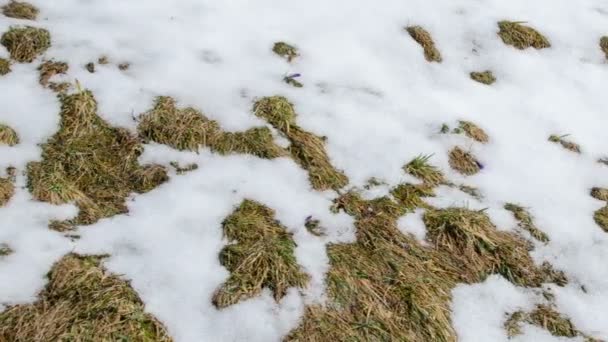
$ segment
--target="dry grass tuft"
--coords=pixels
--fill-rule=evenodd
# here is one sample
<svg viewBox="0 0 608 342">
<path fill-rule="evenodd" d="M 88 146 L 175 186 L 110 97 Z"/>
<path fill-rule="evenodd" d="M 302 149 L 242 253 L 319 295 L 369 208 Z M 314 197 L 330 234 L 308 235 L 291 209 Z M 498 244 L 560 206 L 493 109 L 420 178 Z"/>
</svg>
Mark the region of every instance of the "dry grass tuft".
<svg viewBox="0 0 608 342">
<path fill-rule="evenodd" d="M 483 143 L 487 143 L 489 140 L 489 136 L 485 132 L 485 131 L 478 126 L 473 123 L 469 121 L 465 121 L 461 120 L 463 121 L 459 121 L 459 126 L 460 130 L 464 132 L 466 136 L 478 142 Z"/>
<path fill-rule="evenodd" d="M 6 178 L 0 178 L 0 207 L 1 207 L 7 204 L 14 194 L 15 190 L 15 189 L 12 178 L 10 177 Z"/>
<path fill-rule="evenodd" d="M 7 341 L 91 341 L 95 340 L 110 341 L 172 341 L 162 324 L 144 310 L 144 305 L 136 293 L 130 286 L 128 282 L 108 273 L 101 265 L 99 257 L 70 255 L 64 257 L 54 265 L 48 275 L 49 281 L 35 303 L 13 306 L 0 313 L 0 340 Z"/>
<path fill-rule="evenodd" d="M 124 71 L 128 70 L 130 67 L 132 65 L 128 62 L 124 62 L 119 64 L 118 65 L 119 70 Z"/>
<path fill-rule="evenodd" d="M 521 50 L 531 47 L 536 49 L 549 48 L 551 45 L 547 38 L 534 29 L 521 24 L 524 22 L 500 21 L 498 24 L 499 30 L 498 34 L 504 43 L 508 45 L 511 45 Z"/>
<path fill-rule="evenodd" d="M 7 256 L 13 253 L 13 251 L 8 244 L 4 243 L 0 243 L 0 258 L 6 256 Z"/>
<path fill-rule="evenodd" d="M 449 165 L 455 170 L 462 174 L 467 176 L 477 174 L 480 170 L 480 163 L 476 160 L 472 154 L 463 150 L 459 147 L 456 147 L 449 152 Z"/>
<path fill-rule="evenodd" d="M 11 65 L 10 61 L 4 58 L 0 58 L 0 76 L 3 76 L 11 72 Z"/>
<path fill-rule="evenodd" d="M 3 6 L 2 9 L 3 14 L 8 17 L 20 19 L 35 20 L 39 12 L 39 10 L 34 6 L 26 2 L 23 2 L 11 0 L 9 4 Z"/>
<path fill-rule="evenodd" d="M 4 145 L 13 146 L 19 143 L 19 139 L 18 135 L 15 131 L 15 130 L 8 126 L 3 124 L 0 124 L 0 145 Z"/>
<path fill-rule="evenodd" d="M 263 118 L 276 129 L 282 133 L 291 143 L 288 149 L 290 154 L 295 161 L 308 171 L 310 180 L 314 189 L 321 190 L 342 188 L 348 184 L 348 178 L 341 171 L 337 170 L 332 166 L 329 158 L 325 150 L 325 139 L 304 130 L 296 124 L 296 114 L 292 104 L 286 98 L 279 96 L 261 98 L 255 104 L 253 110 L 256 116 Z"/>
<path fill-rule="evenodd" d="M 579 145 L 575 143 L 570 141 L 565 140 L 563 139 L 569 135 L 564 135 L 560 136 L 556 135 L 551 135 L 548 139 L 549 141 L 560 144 L 566 149 L 576 153 L 581 153 L 581 150 Z"/>
<path fill-rule="evenodd" d="M 177 174 L 180 175 L 184 174 L 188 172 L 193 171 L 198 169 L 198 164 L 194 163 L 189 164 L 182 166 L 177 162 L 170 162 L 170 165 L 175 169 Z"/>
<path fill-rule="evenodd" d="M 550 332 L 553 336 L 560 337 L 567 337 L 586 336 L 577 330 L 569 319 L 563 316 L 550 306 L 542 304 L 537 306 L 533 311 L 528 313 L 526 312 L 518 311 L 512 314 L 507 320 L 504 325 L 506 331 L 509 337 L 513 337 L 522 334 L 521 327 L 521 323 L 525 322 L 529 324 L 535 325 Z"/>
<path fill-rule="evenodd" d="M 168 179 L 164 168 L 156 165 L 140 166 L 136 160 L 143 150 L 140 141 L 125 129 L 111 127 L 96 114 L 97 104 L 92 93 L 87 90 L 71 95 L 59 95 L 61 102 L 61 119 L 59 131 L 42 146 L 42 161 L 30 163 L 28 167 L 28 187 L 36 199 L 54 204 L 73 202 L 79 207 L 80 211 L 76 219 L 70 220 L 70 224 L 84 225 L 91 224 L 102 218 L 127 212 L 125 198 L 132 192 L 143 193 L 151 190 Z"/>
<path fill-rule="evenodd" d="M 21 63 L 30 63 L 39 55 L 43 54 L 51 45 L 51 40 L 50 33 L 45 29 L 28 26 L 24 27 L 12 27 L 1 36 L 0 43 L 9 51 L 11 58 Z"/>
<path fill-rule="evenodd" d="M 600 40 L 599 45 L 601 49 L 605 54 L 607 59 L 608 59 L 608 36 L 602 36 Z"/>
<path fill-rule="evenodd" d="M 519 227 L 529 232 L 531 236 L 537 240 L 545 243 L 549 242 L 548 236 L 534 225 L 532 216 L 530 214 L 526 209 L 521 206 L 512 203 L 508 203 L 503 207 L 507 210 L 512 212 L 514 216 L 519 222 Z"/>
<path fill-rule="evenodd" d="M 605 206 L 594 213 L 594 219 L 597 224 L 605 231 L 608 232 L 608 206 Z"/>
<path fill-rule="evenodd" d="M 299 54 L 297 48 L 287 43 L 283 42 L 276 42 L 273 46 L 273 52 L 279 56 L 285 58 L 289 62 L 290 62 L 295 58 L 299 56 Z"/>
<path fill-rule="evenodd" d="M 419 155 L 403 167 L 404 171 L 413 176 L 422 180 L 424 183 L 434 187 L 435 186 L 446 183 L 444 176 L 440 170 L 434 166 L 428 163 L 428 162 L 432 155 Z"/>
<path fill-rule="evenodd" d="M 192 108 L 178 109 L 173 99 L 169 97 L 158 97 L 153 109 L 141 115 L 138 130 L 140 136 L 147 140 L 167 145 L 180 150 L 186 150 L 197 151 L 200 147 L 207 146 L 213 151 L 222 154 L 240 153 L 251 154 L 263 158 L 270 159 L 286 155 L 285 151 L 274 143 L 271 131 L 265 127 L 253 128 L 243 132 L 223 132 L 217 122 L 209 119 L 200 112 Z"/>
<path fill-rule="evenodd" d="M 405 29 L 409 34 L 416 42 L 422 46 L 426 60 L 430 62 L 441 62 L 442 58 L 440 53 L 438 49 L 437 49 L 430 33 L 420 26 L 410 26 Z"/>
<path fill-rule="evenodd" d="M 591 189 L 590 195 L 595 198 L 599 200 L 606 201 L 608 201 L 608 188 L 603 188 L 595 187 Z"/>
<path fill-rule="evenodd" d="M 494 83 L 495 83 L 496 79 L 492 72 L 493 71 L 487 70 L 486 71 L 478 72 L 472 72 L 470 73 L 470 77 L 471 79 L 483 84 L 490 85 Z"/>
<path fill-rule="evenodd" d="M 103 55 L 99 57 L 97 61 L 99 65 L 106 65 L 110 63 L 109 58 L 107 56 Z"/>
<path fill-rule="evenodd" d="M 270 289 L 277 301 L 284 297 L 290 287 L 304 288 L 309 278 L 307 274 L 303 273 L 293 253 L 296 246 L 291 234 L 274 218 L 274 211 L 257 202 L 250 200 L 245 200 L 240 205 L 223 223 L 224 235 L 231 243 L 224 248 L 220 254 L 220 261 L 231 273 L 230 277 L 216 292 L 213 297 L 213 302 L 216 307 L 223 308 L 257 295 L 265 288 Z"/>
<path fill-rule="evenodd" d="M 38 68 L 39 74 L 40 74 L 39 78 L 39 82 L 44 88 L 49 84 L 49 80 L 54 76 L 60 74 L 64 74 L 68 71 L 69 67 L 67 63 L 63 62 L 58 62 L 50 60 L 51 61 L 46 61 L 41 64 Z"/>
</svg>

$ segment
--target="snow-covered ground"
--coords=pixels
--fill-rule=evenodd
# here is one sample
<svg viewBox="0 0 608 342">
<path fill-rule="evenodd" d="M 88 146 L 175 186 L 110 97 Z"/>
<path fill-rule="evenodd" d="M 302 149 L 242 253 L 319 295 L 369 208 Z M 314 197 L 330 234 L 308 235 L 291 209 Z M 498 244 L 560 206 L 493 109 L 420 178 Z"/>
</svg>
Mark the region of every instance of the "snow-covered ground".
<svg viewBox="0 0 608 342">
<path fill-rule="evenodd" d="M 499 229 L 512 230 L 518 224 L 503 207 L 505 202 L 517 202 L 529 209 L 537 226 L 552 239 L 548 244 L 537 244 L 532 256 L 540 263 L 547 259 L 571 280 L 565 287 L 550 286 L 557 306 L 583 333 L 608 340 L 608 235 L 593 221 L 593 213 L 606 204 L 588 195 L 592 186 L 608 187 L 608 167 L 596 161 L 608 155 L 608 63 L 597 42 L 608 33 L 608 2 L 601 0 L 446 0 L 322 1 L 230 0 L 224 1 L 190 0 L 156 1 L 31 0 L 41 11 L 36 23 L 0 16 L 0 32 L 12 25 L 26 24 L 49 29 L 53 44 L 44 57 L 68 62 L 71 70 L 62 78 L 92 90 L 99 103 L 99 114 L 111 124 L 136 130 L 134 117 L 150 109 L 156 95 L 172 95 L 181 105 L 197 108 L 231 132 L 267 124 L 251 113 L 255 98 L 282 94 L 295 104 L 299 126 L 327 139 L 326 149 L 334 166 L 344 171 L 353 186 L 362 187 L 371 176 L 392 185 L 419 181 L 403 172 L 402 166 L 419 154 L 434 154 L 431 160 L 452 181 L 477 187 L 484 196 L 482 203 L 448 187 L 438 189 L 438 196 L 429 202 L 438 207 L 456 205 L 485 209 Z M 161 145 L 147 145 L 141 162 L 196 162 L 200 169 L 175 178 L 149 193 L 131 198 L 128 215 L 115 216 L 78 230 L 81 239 L 72 241 L 47 228 L 48 220 L 68 217 L 77 211 L 70 205 L 58 207 L 33 201 L 25 187 L 26 177 L 18 176 L 16 196 L 0 211 L 0 241 L 11 245 L 15 252 L 0 261 L 0 306 L 31 302 L 45 285 L 45 273 L 64 253 L 111 254 L 105 263 L 108 270 L 130 280 L 152 314 L 165 324 L 175 341 L 276 341 L 296 327 L 306 305 L 324 299 L 324 275 L 328 268 L 325 244 L 354 239 L 352 217 L 329 212 L 335 193 L 312 191 L 305 171 L 288 158 L 266 160 L 240 155 L 220 156 L 203 149 L 198 153 L 178 152 Z M 269 293 L 218 311 L 209 299 L 228 274 L 217 258 L 224 244 L 220 222 L 246 197 L 275 209 L 277 218 L 295 235 L 297 260 L 313 279 L 304 296 L 293 290 L 278 305 Z M 12 165 L 23 171 L 28 161 L 40 159 L 40 145 L 57 130 L 59 119 L 56 95 L 38 85 L 37 63 L 12 65 L 13 72 L 0 78 L 0 121 L 18 131 L 22 142 L 14 147 L 0 146 L 0 170 Z M 543 297 L 528 289 L 516 287 L 495 275 L 478 285 L 460 285 L 453 291 L 452 321 L 461 341 L 496 341 L 508 339 L 503 327 L 505 313 L 532 308 Z M 496 34 L 498 20 L 525 21 L 549 38 L 552 48 L 519 50 L 504 44 Z M 447 151 L 457 145 L 473 152 L 484 166 L 480 173 L 466 178 L 449 168 Z M 440 64 L 425 61 L 421 47 L 403 30 L 408 25 L 421 25 L 430 32 L 444 59 Z M 488 144 L 472 143 L 461 135 L 439 134 L 442 123 L 454 126 L 459 119 L 475 122 L 491 136 Z M 271 52 L 275 41 L 287 41 L 297 46 L 301 55 L 290 64 Z M 419 212 L 399 221 L 403 231 L 425 238 Z M 578 155 L 546 140 L 552 134 L 565 134 L 582 147 Z M 309 214 L 322 221 L 329 235 L 314 239 L 303 226 Z M 471 81 L 468 72 L 491 69 L 498 81 L 490 86 Z M 530 341 L 552 340 L 547 332 L 529 326 L 518 339 Z M 289 87 L 281 80 L 288 73 L 300 73 L 304 88 Z M 89 73 L 83 66 L 104 54 L 112 62 Z M 130 62 L 129 70 L 118 70 L 116 63 Z M 2 47 L 0 57 L 9 57 Z"/>
</svg>

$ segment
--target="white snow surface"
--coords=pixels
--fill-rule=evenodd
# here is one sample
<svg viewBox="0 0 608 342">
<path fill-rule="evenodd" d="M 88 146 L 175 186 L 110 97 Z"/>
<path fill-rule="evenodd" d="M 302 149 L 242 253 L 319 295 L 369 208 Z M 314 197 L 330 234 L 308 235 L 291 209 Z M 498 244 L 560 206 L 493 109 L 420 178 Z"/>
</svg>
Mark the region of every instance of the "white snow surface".
<svg viewBox="0 0 608 342">
<path fill-rule="evenodd" d="M 254 98 L 282 94 L 295 104 L 300 126 L 327 139 L 327 150 L 333 164 L 347 174 L 353 186 L 362 187 L 371 176 L 393 185 L 417 181 L 400 168 L 415 156 L 433 154 L 430 162 L 441 168 L 452 181 L 477 187 L 483 195 L 481 202 L 449 188 L 442 188 L 432 203 L 438 206 L 462 205 L 487 211 L 499 229 L 512 230 L 517 224 L 503 208 L 504 202 L 516 202 L 530 209 L 537 225 L 552 239 L 547 245 L 537 244 L 532 256 L 540 263 L 546 259 L 569 276 L 567 287 L 550 286 L 558 307 L 583 333 L 608 340 L 608 235 L 593 222 L 593 213 L 605 204 L 588 196 L 591 186 L 608 187 L 608 167 L 595 162 L 608 154 L 607 113 L 608 65 L 598 45 L 600 36 L 608 34 L 608 3 L 604 0 L 388 0 L 378 1 L 176 0 L 170 1 L 30 0 L 41 12 L 37 22 L 0 17 L 0 32 L 13 25 L 32 25 L 49 29 L 53 44 L 43 58 L 69 62 L 70 70 L 65 78 L 92 90 L 99 103 L 99 114 L 113 125 L 136 129 L 133 117 L 151 108 L 154 96 L 173 95 L 181 106 L 194 106 L 227 130 L 241 130 L 266 124 L 250 112 Z M 175 341 L 278 341 L 299 323 L 305 304 L 324 301 L 324 274 L 328 268 L 325 244 L 354 240 L 352 218 L 328 210 L 336 193 L 312 191 L 306 172 L 289 159 L 263 160 L 247 156 L 219 156 L 202 149 L 199 154 L 178 152 L 163 146 L 147 145 L 141 161 L 167 164 L 171 161 L 196 162 L 200 169 L 181 176 L 173 174 L 170 181 L 151 192 L 130 198 L 128 215 L 116 216 L 79 229 L 82 239 L 72 241 L 46 228 L 49 220 L 75 216 L 74 206 L 53 206 L 33 201 L 25 188 L 24 176 L 18 177 L 16 194 L 0 212 L 0 243 L 8 243 L 16 252 L 0 260 L 0 307 L 34 301 L 53 262 L 68 252 L 111 254 L 104 266 L 130 280 L 149 311 L 162 321 Z M 303 294 L 293 289 L 279 304 L 268 293 L 219 311 L 210 302 L 213 291 L 229 276 L 218 260 L 218 252 L 229 242 L 222 239 L 221 221 L 246 197 L 275 209 L 277 218 L 295 235 L 297 260 L 313 279 Z M 58 102 L 53 93 L 38 86 L 37 63 L 12 66 L 13 72 L 0 78 L 0 121 L 16 129 L 22 142 L 14 147 L 0 146 L 0 169 L 13 165 L 23 172 L 27 162 L 41 158 L 39 145 L 55 132 L 59 124 Z M 494 275 L 481 284 L 459 285 L 453 292 L 453 323 L 461 341 L 502 341 L 507 339 L 502 326 L 508 312 L 531 309 L 540 297 Z M 498 20 L 525 21 L 549 37 L 551 49 L 521 51 L 503 44 L 496 34 Z M 471 151 L 485 167 L 479 174 L 466 178 L 449 169 L 447 153 L 455 145 Z M 402 28 L 418 24 L 429 30 L 443 56 L 443 63 L 427 63 L 420 47 Z M 437 134 L 443 122 L 454 126 L 458 119 L 474 121 L 490 135 L 490 143 L 483 145 L 461 136 Z M 290 64 L 271 53 L 272 43 L 281 40 L 297 45 L 302 55 Z M 580 156 L 547 141 L 549 134 L 566 134 L 582 146 Z M 492 69 L 498 80 L 492 87 L 470 81 L 468 72 Z M 546 331 L 526 325 L 521 341 L 555 341 Z M 319 239 L 307 232 L 303 224 L 309 215 L 320 220 L 328 235 Z M 291 88 L 281 81 L 284 74 L 299 72 L 305 88 Z M 419 213 L 400 222 L 424 239 Z M 105 54 L 111 61 L 90 74 L 83 65 Z M 116 64 L 129 61 L 130 69 L 120 72 Z M 0 46 L 0 58 L 9 54 Z"/>
</svg>

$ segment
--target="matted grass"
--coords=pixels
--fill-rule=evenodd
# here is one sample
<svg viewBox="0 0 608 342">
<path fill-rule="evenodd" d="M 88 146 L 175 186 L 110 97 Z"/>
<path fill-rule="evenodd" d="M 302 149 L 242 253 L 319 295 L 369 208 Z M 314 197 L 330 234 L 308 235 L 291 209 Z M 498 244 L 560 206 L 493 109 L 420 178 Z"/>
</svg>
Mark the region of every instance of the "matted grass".
<svg viewBox="0 0 608 342">
<path fill-rule="evenodd" d="M 513 46 L 518 49 L 522 50 L 531 47 L 536 49 L 549 48 L 551 45 L 548 39 L 536 30 L 528 26 L 522 25 L 525 22 L 501 21 L 498 24 L 499 30 L 498 34 L 505 44 Z"/>
<path fill-rule="evenodd" d="M 13 146 L 19 143 L 19 139 L 18 135 L 16 131 L 10 127 L 4 124 L 0 124 L 0 145 L 4 145 Z"/>
<path fill-rule="evenodd" d="M 554 143 L 558 143 L 564 148 L 570 151 L 577 153 L 581 153 L 581 150 L 580 145 L 568 140 L 563 139 L 569 135 L 560 135 L 562 136 L 555 135 L 551 135 L 548 139 L 549 141 Z"/>
<path fill-rule="evenodd" d="M 2 12 L 5 16 L 19 19 L 36 20 L 39 11 L 36 7 L 29 3 L 12 0 L 7 4 L 2 7 Z"/>
<path fill-rule="evenodd" d="M 14 194 L 15 190 L 13 182 L 10 178 L 4 178 L 0 177 L 0 207 L 1 207 L 7 204 Z"/>
<path fill-rule="evenodd" d="M 474 175 L 480 171 L 480 164 L 471 153 L 463 150 L 459 147 L 454 147 L 449 153 L 449 164 L 451 168 L 466 176 Z"/>
<path fill-rule="evenodd" d="M 80 209 L 77 217 L 68 223 L 79 225 L 91 224 L 102 218 L 127 212 L 125 198 L 132 192 L 142 193 L 149 191 L 168 179 L 164 168 L 157 165 L 140 166 L 136 160 L 143 150 L 140 141 L 125 129 L 112 127 L 97 115 L 97 103 L 92 93 L 87 90 L 70 95 L 59 95 L 61 103 L 61 119 L 59 131 L 42 146 L 42 161 L 28 164 L 28 186 L 35 199 L 55 204 L 74 202 Z"/>
<path fill-rule="evenodd" d="M 486 143 L 489 141 L 489 137 L 485 131 L 474 123 L 469 121 L 461 120 L 459 123 L 459 129 L 464 132 L 466 136 L 478 142 L 482 143 Z"/>
<path fill-rule="evenodd" d="M 284 58 L 289 62 L 290 62 L 294 59 L 299 56 L 299 53 L 296 47 L 285 42 L 279 41 L 281 42 L 278 42 L 274 43 L 272 51 L 279 56 Z"/>
<path fill-rule="evenodd" d="M 475 81 L 488 85 L 495 83 L 496 79 L 496 78 L 490 70 L 485 70 L 487 71 L 475 72 L 471 72 L 470 74 L 470 78 Z"/>
<path fill-rule="evenodd" d="M 44 87 L 48 86 L 51 78 L 56 75 L 60 74 L 64 74 L 68 71 L 69 67 L 67 63 L 50 60 L 51 61 L 46 61 L 41 64 L 38 68 L 39 74 L 39 83 Z"/>
<path fill-rule="evenodd" d="M 425 183 L 431 186 L 436 186 L 440 184 L 444 184 L 447 182 L 443 174 L 439 169 L 432 165 L 428 163 L 428 162 L 432 155 L 419 155 L 403 167 L 404 171 L 413 176 L 420 179 Z"/>
<path fill-rule="evenodd" d="M 608 201 L 608 188 L 605 188 L 595 187 L 591 189 L 590 195 L 595 198 L 599 200 L 606 201 Z"/>
<path fill-rule="evenodd" d="M 604 53 L 606 57 L 607 60 L 608 58 L 608 36 L 604 36 L 600 38 L 599 44 L 600 48 Z"/>
<path fill-rule="evenodd" d="M 605 231 L 608 232 L 608 206 L 606 206 L 594 212 L 594 219 L 597 224 Z"/>
<path fill-rule="evenodd" d="M 51 40 L 50 33 L 45 29 L 29 26 L 24 27 L 10 27 L 8 31 L 4 33 L 0 39 L 0 43 L 7 49 L 10 54 L 10 57 L 18 62 L 25 63 L 30 63 L 37 57 L 45 52 L 51 45 Z"/>
<path fill-rule="evenodd" d="M 296 114 L 293 105 L 285 98 L 281 96 L 273 96 L 271 97 L 265 97 L 257 101 L 254 105 L 253 111 L 255 115 L 266 120 L 271 125 L 285 136 L 290 142 L 288 149 L 289 153 L 296 162 L 303 168 L 308 171 L 310 181 L 314 189 L 321 190 L 342 188 L 348 184 L 348 179 L 344 173 L 334 168 L 325 150 L 325 139 L 302 129 L 296 123 Z"/>
<path fill-rule="evenodd" d="M 263 158 L 270 159 L 287 155 L 286 151 L 274 143 L 271 131 L 265 127 L 253 128 L 243 132 L 224 132 L 217 122 L 209 119 L 199 111 L 193 108 L 178 109 L 174 99 L 162 96 L 157 98 L 153 109 L 141 115 L 139 119 L 138 131 L 140 136 L 145 140 L 164 144 L 180 150 L 198 151 L 200 147 L 209 147 L 212 151 L 222 154 L 240 153 L 251 154 Z"/>
<path fill-rule="evenodd" d="M 0 76 L 3 76 L 11 72 L 11 65 L 10 61 L 4 58 L 0 58 Z"/>
<path fill-rule="evenodd" d="M 277 302 L 286 295 L 288 289 L 292 287 L 301 288 L 305 287 L 309 278 L 301 269 L 293 253 L 296 246 L 291 234 L 274 217 L 274 211 L 257 202 L 250 200 L 245 200 L 240 205 L 223 223 L 224 236 L 230 243 L 220 252 L 220 261 L 231 273 L 230 277 L 215 293 L 212 300 L 215 306 L 222 308 L 232 305 L 240 301 L 259 295 L 263 288 L 268 288 L 273 294 L 274 298 Z"/>
<path fill-rule="evenodd" d="M 71 254 L 64 257 L 54 265 L 48 276 L 48 283 L 35 303 L 13 306 L 0 313 L 0 341 L 138 341 L 147 342 L 171 340 L 161 323 L 144 311 L 144 305 L 129 283 L 115 275 L 109 274 L 101 265 L 101 257 L 83 256 Z"/>
<path fill-rule="evenodd" d="M 533 219 L 529 212 L 524 208 L 516 204 L 510 203 L 506 203 L 503 208 L 513 213 L 514 217 L 519 221 L 519 227 L 527 231 L 537 240 L 546 243 L 550 241 L 547 235 L 535 226 Z"/>
<path fill-rule="evenodd" d="M 409 34 L 416 42 L 422 46 L 424 53 L 425 59 L 430 62 L 441 62 L 442 58 L 441 54 L 436 47 L 432 37 L 429 32 L 420 26 L 410 26 L 405 28 Z"/>
<path fill-rule="evenodd" d="M 521 326 L 524 322 L 538 327 L 547 331 L 552 335 L 558 337 L 564 337 L 573 338 L 579 336 L 588 342 L 599 342 L 600 340 L 594 339 L 579 331 L 569 319 L 558 312 L 550 305 L 543 304 L 537 305 L 534 310 L 530 312 L 517 311 L 510 315 L 504 325 L 507 335 L 511 338 L 522 334 Z"/>
</svg>

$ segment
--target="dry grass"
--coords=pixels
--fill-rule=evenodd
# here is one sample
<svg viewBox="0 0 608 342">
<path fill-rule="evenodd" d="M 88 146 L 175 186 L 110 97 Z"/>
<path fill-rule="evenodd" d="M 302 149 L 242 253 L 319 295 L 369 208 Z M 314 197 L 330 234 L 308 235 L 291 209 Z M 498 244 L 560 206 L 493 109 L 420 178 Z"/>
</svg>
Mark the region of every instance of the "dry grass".
<svg viewBox="0 0 608 342">
<path fill-rule="evenodd" d="M 60 74 L 64 74 L 68 72 L 69 67 L 67 63 L 63 62 L 58 62 L 50 60 L 51 61 L 46 61 L 41 64 L 38 68 L 39 74 L 39 83 L 44 87 L 49 86 L 49 80 L 54 76 Z"/>
<path fill-rule="evenodd" d="M 0 76 L 3 76 L 11 72 L 11 65 L 10 61 L 4 58 L 0 58 Z"/>
<path fill-rule="evenodd" d="M 140 166 L 136 160 L 143 150 L 140 141 L 125 129 L 111 127 L 96 114 L 97 104 L 92 93 L 87 90 L 70 95 L 59 95 L 61 102 L 61 119 L 59 131 L 42 146 L 42 161 L 30 163 L 28 167 L 28 187 L 36 199 L 54 204 L 74 202 L 80 209 L 78 216 L 69 223 L 82 225 L 91 224 L 102 218 L 127 212 L 125 198 L 132 192 L 142 193 L 149 191 L 168 179 L 164 168 L 156 165 Z"/>
<path fill-rule="evenodd" d="M 14 194 L 15 190 L 15 189 L 12 178 L 11 177 L 3 178 L 0 177 L 0 207 L 1 207 L 7 204 Z"/>
<path fill-rule="evenodd" d="M 426 184 L 431 186 L 435 186 L 446 183 L 444 176 L 441 171 L 434 166 L 428 163 L 428 162 L 432 155 L 420 155 L 412 160 L 407 164 L 403 167 L 404 171 L 413 176 L 422 180 Z"/>
<path fill-rule="evenodd" d="M 314 189 L 321 190 L 342 188 L 348 184 L 348 178 L 341 171 L 337 170 L 332 166 L 329 158 L 325 150 L 325 139 L 304 130 L 296 124 L 296 114 L 292 104 L 286 98 L 279 96 L 261 98 L 255 104 L 253 110 L 255 115 L 264 119 L 287 138 L 291 143 L 288 149 L 291 156 L 298 164 L 308 171 L 310 181 Z"/>
<path fill-rule="evenodd" d="M 454 147 L 449 153 L 449 165 L 455 170 L 464 175 L 470 176 L 475 174 L 480 171 L 480 164 L 471 153 L 467 152 L 463 150 L 459 147 Z"/>
<path fill-rule="evenodd" d="M 128 62 L 123 62 L 119 64 L 118 65 L 119 70 L 124 71 L 128 70 L 130 68 L 131 64 Z"/>
<path fill-rule="evenodd" d="M 430 62 L 442 62 L 442 57 L 438 49 L 437 49 L 430 33 L 420 26 L 410 26 L 405 28 L 409 34 L 417 43 L 421 45 L 424 51 L 424 55 L 426 60 Z"/>
<path fill-rule="evenodd" d="M 595 187 L 591 189 L 590 195 L 595 198 L 602 201 L 608 201 L 608 188 L 603 188 Z"/>
<path fill-rule="evenodd" d="M 103 55 L 104 56 L 100 56 L 97 61 L 99 65 L 106 65 L 110 63 L 109 58 L 107 56 Z"/>
<path fill-rule="evenodd" d="M 608 232 L 608 206 L 606 206 L 594 212 L 594 219 L 597 224 L 605 231 Z"/>
<path fill-rule="evenodd" d="M 26 2 L 23 2 L 11 0 L 11 2 L 3 6 L 2 7 L 2 11 L 4 15 L 8 17 L 20 19 L 35 20 L 39 12 L 39 10 L 34 6 Z"/>
<path fill-rule="evenodd" d="M 274 211 L 257 202 L 250 200 L 245 200 L 240 205 L 223 223 L 224 236 L 231 243 L 224 248 L 220 254 L 220 261 L 231 273 L 229 278 L 216 292 L 213 297 L 213 302 L 217 307 L 222 308 L 232 305 L 240 301 L 259 295 L 263 288 L 267 288 L 272 291 L 274 298 L 278 301 L 285 296 L 288 289 L 292 287 L 302 288 L 306 286 L 309 278 L 307 274 L 303 273 L 293 253 L 296 246 L 291 234 L 274 218 Z"/>
<path fill-rule="evenodd" d="M 287 43 L 283 42 L 276 42 L 273 46 L 273 52 L 279 56 L 285 58 L 289 62 L 290 62 L 295 58 L 299 56 L 299 54 L 297 48 Z"/>
<path fill-rule="evenodd" d="M 270 159 L 286 155 L 285 151 L 274 143 L 271 131 L 265 127 L 253 128 L 243 132 L 223 132 L 216 121 L 208 119 L 205 115 L 193 108 L 178 109 L 173 99 L 169 97 L 158 97 L 153 109 L 141 115 L 138 130 L 139 134 L 143 139 L 167 145 L 180 150 L 198 151 L 199 147 L 209 147 L 212 151 L 222 154 L 240 153 L 251 154 L 263 158 Z"/>
<path fill-rule="evenodd" d="M 536 49 L 549 48 L 551 45 L 547 38 L 534 29 L 521 24 L 524 22 L 500 21 L 498 24 L 499 30 L 498 34 L 504 43 L 508 45 L 511 45 L 521 50 L 531 47 Z"/>
<path fill-rule="evenodd" d="M 0 42 L 8 51 L 12 59 L 22 63 L 30 63 L 38 56 L 44 53 L 51 46 L 51 40 L 50 33 L 45 29 L 28 26 L 24 27 L 12 27 L 2 35 Z"/>
<path fill-rule="evenodd" d="M 49 81 L 48 88 L 57 93 L 59 93 L 61 94 L 65 93 L 70 89 L 71 85 L 69 82 L 50 82 Z"/>
<path fill-rule="evenodd" d="M 13 253 L 13 251 L 8 244 L 4 243 L 0 243 L 0 258 L 3 257 L 7 256 Z"/>
<path fill-rule="evenodd" d="M 530 214 L 526 209 L 521 206 L 512 203 L 508 203 L 503 207 L 507 210 L 512 212 L 514 216 L 519 222 L 519 227 L 529 232 L 533 238 L 537 240 L 545 243 L 549 242 L 548 236 L 534 225 L 532 216 Z"/>
<path fill-rule="evenodd" d="M 49 281 L 35 303 L 13 306 L 0 313 L 0 340 L 5 341 L 145 341 L 171 341 L 161 323 L 144 311 L 144 305 L 128 282 L 108 273 L 101 265 L 99 257 L 71 255 L 66 256 L 54 265 L 48 275 Z"/>
<path fill-rule="evenodd" d="M 550 141 L 555 143 L 559 143 L 563 147 L 566 149 L 576 153 L 581 153 L 581 150 L 579 145 L 573 142 L 563 139 L 569 135 L 564 135 L 560 136 L 556 135 L 552 135 L 547 139 Z"/>
<path fill-rule="evenodd" d="M 602 51 L 605 53 L 606 59 L 608 59 L 608 36 L 604 36 L 600 38 L 599 45 Z"/>
<path fill-rule="evenodd" d="M 483 84 L 490 85 L 494 83 L 495 83 L 496 79 L 492 72 L 493 71 L 487 70 L 486 71 L 478 72 L 472 72 L 470 73 L 470 77 L 471 79 Z"/>
<path fill-rule="evenodd" d="M 476 199 L 481 200 L 483 197 L 481 193 L 477 188 L 470 186 L 462 184 L 458 186 L 459 190 L 460 190 L 465 193 Z"/>
<path fill-rule="evenodd" d="M 510 315 L 504 325 L 506 331 L 509 337 L 513 337 L 522 334 L 521 325 L 524 322 L 534 325 L 546 330 L 556 337 L 567 337 L 586 336 L 577 330 L 569 319 L 563 316 L 550 306 L 542 304 L 537 306 L 533 311 L 528 313 L 526 312 L 518 311 Z"/>
<path fill-rule="evenodd" d="M 183 166 L 176 162 L 171 162 L 170 165 L 175 169 L 177 174 L 180 175 L 193 171 L 198 169 L 198 164 L 194 163 L 188 164 Z"/>
<path fill-rule="evenodd" d="M 485 132 L 485 131 L 478 126 L 473 123 L 469 121 L 465 121 L 461 120 L 459 123 L 459 128 L 464 132 L 466 136 L 478 142 L 483 143 L 487 143 L 489 140 L 489 136 Z"/>
<path fill-rule="evenodd" d="M 3 124 L 0 124 L 0 145 L 4 145 L 13 146 L 19 143 L 19 139 L 18 135 L 15 130 L 8 126 Z"/>
</svg>

